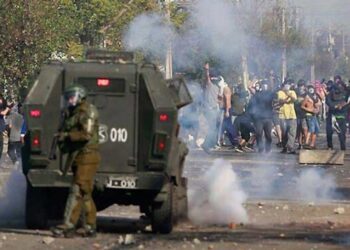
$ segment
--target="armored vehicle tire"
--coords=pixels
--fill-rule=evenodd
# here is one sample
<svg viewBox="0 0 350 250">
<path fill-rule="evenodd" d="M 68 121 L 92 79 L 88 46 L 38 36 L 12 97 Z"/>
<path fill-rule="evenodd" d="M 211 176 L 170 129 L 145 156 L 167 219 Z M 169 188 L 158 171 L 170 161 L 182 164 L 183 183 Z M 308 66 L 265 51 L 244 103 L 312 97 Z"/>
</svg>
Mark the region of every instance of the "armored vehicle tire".
<svg viewBox="0 0 350 250">
<path fill-rule="evenodd" d="M 46 229 L 48 225 L 48 211 L 46 201 L 47 201 L 46 197 L 47 193 L 45 189 L 46 188 L 38 188 L 32 187 L 28 182 L 27 186 L 26 197 L 25 217 L 26 225 L 28 229 Z"/>
<path fill-rule="evenodd" d="M 152 206 L 152 214 L 151 218 L 152 228 L 153 233 L 170 234 L 173 228 L 173 198 L 174 184 L 170 182 L 169 186 L 170 185 L 169 191 L 166 199 L 161 203 L 154 203 Z"/>
</svg>

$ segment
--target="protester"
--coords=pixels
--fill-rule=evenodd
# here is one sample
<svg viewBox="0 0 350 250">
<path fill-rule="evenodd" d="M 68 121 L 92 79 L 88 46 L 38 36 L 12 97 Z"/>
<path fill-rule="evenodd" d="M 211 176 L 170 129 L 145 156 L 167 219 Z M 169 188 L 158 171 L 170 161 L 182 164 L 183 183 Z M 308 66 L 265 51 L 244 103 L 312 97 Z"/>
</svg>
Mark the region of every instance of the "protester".
<svg viewBox="0 0 350 250">
<path fill-rule="evenodd" d="M 219 87 L 222 87 L 222 100 L 221 107 L 223 114 L 222 128 L 222 132 L 226 134 L 232 146 L 235 151 L 239 151 L 238 148 L 238 137 L 237 130 L 234 128 L 231 117 L 232 117 L 232 106 L 231 102 L 232 96 L 232 92 L 230 88 L 221 76 L 221 82 L 219 82 Z"/>
<path fill-rule="evenodd" d="M 302 104 L 306 96 L 306 85 L 305 81 L 301 79 L 301 80 L 298 81 L 298 86 L 296 91 L 297 97 L 297 99 L 294 106 L 295 108 L 297 119 L 297 128 L 296 141 L 299 145 L 299 149 L 302 149 L 302 147 L 306 142 L 306 138 L 308 134 L 308 126 L 306 120 L 306 116 L 305 111 L 301 108 L 301 104 Z"/>
<path fill-rule="evenodd" d="M 214 85 L 211 80 L 210 73 L 210 68 L 209 63 L 206 63 L 204 67 L 205 74 L 204 85 L 204 94 L 203 107 L 204 115 L 207 121 L 208 131 L 204 142 L 202 145 L 203 150 L 209 152 L 214 148 L 217 143 L 218 136 L 217 132 L 219 115 L 219 111 L 218 98 L 219 90 L 218 86 Z"/>
<path fill-rule="evenodd" d="M 9 113 L 10 109 L 8 106 L 6 101 L 2 95 L 0 95 L 0 160 L 1 158 L 3 150 L 4 138 L 3 132 L 4 133 L 6 129 L 5 116 Z"/>
<path fill-rule="evenodd" d="M 8 116 L 9 130 L 10 128 L 9 139 L 8 150 L 8 154 L 14 165 L 15 164 L 20 161 L 21 155 L 21 149 L 22 145 L 21 138 L 21 133 L 24 121 L 23 116 L 19 113 L 18 106 L 19 105 L 15 105 L 11 110 L 9 115 Z"/>
<path fill-rule="evenodd" d="M 281 104 L 280 114 L 282 133 L 282 145 L 283 149 L 280 153 L 286 153 L 295 154 L 296 152 L 295 146 L 296 128 L 296 115 L 294 106 L 294 102 L 298 99 L 297 98 L 295 91 L 291 90 L 292 82 L 287 80 L 283 85 L 281 90 L 277 94 L 279 103 Z"/>
<path fill-rule="evenodd" d="M 272 106 L 274 97 L 274 93 L 270 89 L 267 81 L 260 82 L 262 83 L 256 84 L 255 88 L 256 94 L 252 97 L 250 106 L 251 108 L 249 112 L 251 113 L 255 127 L 257 144 L 259 153 L 265 152 L 268 153 L 271 151 L 272 138 L 271 135 L 273 123 L 272 124 L 273 112 L 273 108 Z M 265 136 L 265 146 L 263 143 L 263 133 Z"/>
<path fill-rule="evenodd" d="M 335 126 L 337 131 L 341 150 L 346 151 L 346 129 L 347 131 L 346 123 L 346 119 L 349 108 L 349 95 L 346 87 L 339 76 L 337 76 L 335 82 L 328 95 L 326 99 L 326 102 L 329 108 L 327 119 L 327 143 L 329 149 L 333 150 L 333 143 L 332 139 L 333 131 L 333 127 Z"/>
<path fill-rule="evenodd" d="M 306 115 L 306 119 L 308 127 L 308 132 L 305 143 L 304 148 L 307 149 L 315 149 L 316 147 L 316 139 L 320 129 L 319 121 L 318 120 L 317 115 L 320 111 L 322 104 L 320 99 L 316 93 L 315 89 L 313 85 L 309 85 L 307 94 L 303 101 L 301 105 L 301 108 L 305 111 Z"/>
<path fill-rule="evenodd" d="M 235 118 L 234 123 L 234 127 L 235 129 L 241 137 L 239 144 L 239 147 L 235 150 L 237 151 L 241 151 L 241 152 L 245 151 L 250 152 L 254 151 L 254 143 L 256 139 L 255 133 L 255 129 L 251 115 L 248 110 L 249 110 L 249 106 L 246 111 L 240 115 Z"/>
<path fill-rule="evenodd" d="M 275 85 L 275 86 L 272 90 L 274 94 L 273 107 L 273 119 L 272 117 L 273 126 L 272 133 L 276 136 L 278 141 L 277 142 L 276 146 L 280 148 L 282 148 L 282 136 L 281 121 L 280 116 L 282 104 L 279 102 L 277 93 L 280 91 L 280 87 L 277 85 Z"/>
</svg>

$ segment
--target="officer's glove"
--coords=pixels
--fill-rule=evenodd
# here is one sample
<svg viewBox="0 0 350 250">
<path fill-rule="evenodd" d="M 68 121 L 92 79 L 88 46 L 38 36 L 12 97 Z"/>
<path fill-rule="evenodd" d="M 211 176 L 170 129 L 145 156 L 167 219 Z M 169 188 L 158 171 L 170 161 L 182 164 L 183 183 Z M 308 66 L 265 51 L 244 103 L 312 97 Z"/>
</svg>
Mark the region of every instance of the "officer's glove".
<svg viewBox="0 0 350 250">
<path fill-rule="evenodd" d="M 68 133 L 66 132 L 60 132 L 54 135 L 56 136 L 58 141 L 61 142 L 66 141 L 64 140 L 68 137 Z"/>
</svg>

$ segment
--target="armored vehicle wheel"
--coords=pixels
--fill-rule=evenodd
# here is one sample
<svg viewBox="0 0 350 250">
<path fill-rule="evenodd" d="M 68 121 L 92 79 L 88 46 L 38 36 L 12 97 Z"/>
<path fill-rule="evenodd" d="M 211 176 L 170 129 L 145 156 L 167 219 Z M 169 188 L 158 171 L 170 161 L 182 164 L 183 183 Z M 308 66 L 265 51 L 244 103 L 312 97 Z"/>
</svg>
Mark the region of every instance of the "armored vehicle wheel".
<svg viewBox="0 0 350 250">
<path fill-rule="evenodd" d="M 48 211 L 46 202 L 47 200 L 47 193 L 45 189 L 46 188 L 36 188 L 32 187 L 28 182 L 27 186 L 26 199 L 26 204 L 25 219 L 27 228 L 32 229 L 43 229 L 47 228 L 48 224 Z"/>
<path fill-rule="evenodd" d="M 152 224 L 152 229 L 153 233 L 169 234 L 172 231 L 173 227 L 173 192 L 174 186 L 173 188 L 173 183 L 168 184 L 170 185 L 169 191 L 166 199 L 161 203 L 154 203 L 152 207 L 152 214 L 151 218 Z"/>
</svg>

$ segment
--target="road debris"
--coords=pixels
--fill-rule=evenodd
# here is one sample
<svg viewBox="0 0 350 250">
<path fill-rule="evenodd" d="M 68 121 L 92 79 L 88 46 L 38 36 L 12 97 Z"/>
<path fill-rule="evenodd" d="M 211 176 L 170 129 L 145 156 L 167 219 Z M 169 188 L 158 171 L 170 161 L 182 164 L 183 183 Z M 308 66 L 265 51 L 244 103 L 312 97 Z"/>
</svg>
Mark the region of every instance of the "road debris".
<svg viewBox="0 0 350 250">
<path fill-rule="evenodd" d="M 130 245 L 135 243 L 136 241 L 135 242 L 135 237 L 133 235 L 129 234 L 128 233 L 125 237 L 124 241 L 124 245 Z"/>
<path fill-rule="evenodd" d="M 193 241 L 194 244 L 197 245 L 201 244 L 201 241 L 199 239 L 195 238 Z"/>
<path fill-rule="evenodd" d="M 48 236 L 49 237 L 45 237 L 42 239 L 42 243 L 47 244 L 45 245 L 49 245 L 55 241 L 56 240 L 52 237 Z"/>
<path fill-rule="evenodd" d="M 340 215 L 345 213 L 345 209 L 343 207 L 339 207 L 335 209 L 334 208 L 334 213 L 337 214 L 339 214 Z"/>
</svg>

